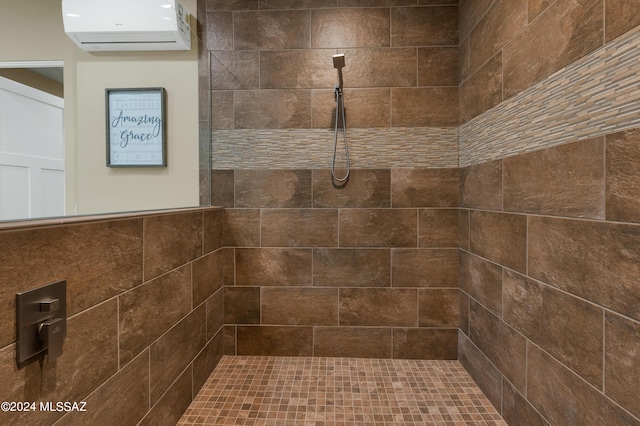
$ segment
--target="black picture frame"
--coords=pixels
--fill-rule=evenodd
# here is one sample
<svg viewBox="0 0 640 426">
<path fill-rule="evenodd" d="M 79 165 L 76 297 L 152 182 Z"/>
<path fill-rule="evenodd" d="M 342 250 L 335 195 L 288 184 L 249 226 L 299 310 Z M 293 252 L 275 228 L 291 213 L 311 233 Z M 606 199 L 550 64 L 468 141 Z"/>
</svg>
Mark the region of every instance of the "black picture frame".
<svg viewBox="0 0 640 426">
<path fill-rule="evenodd" d="M 111 88 L 105 89 L 106 114 L 106 163 L 108 167 L 167 167 L 166 114 L 166 90 L 161 87 L 153 88 Z"/>
</svg>

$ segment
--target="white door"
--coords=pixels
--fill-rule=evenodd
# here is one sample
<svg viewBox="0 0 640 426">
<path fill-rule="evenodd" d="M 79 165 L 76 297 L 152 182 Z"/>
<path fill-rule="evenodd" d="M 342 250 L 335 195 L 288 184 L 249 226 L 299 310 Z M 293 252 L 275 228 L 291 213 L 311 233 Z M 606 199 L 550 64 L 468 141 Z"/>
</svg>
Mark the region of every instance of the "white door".
<svg viewBox="0 0 640 426">
<path fill-rule="evenodd" d="M 4 220 L 51 216 L 61 216 L 65 214 L 64 142 L 63 117 L 63 99 L 16 82 L 0 77 L 0 220 Z"/>
</svg>

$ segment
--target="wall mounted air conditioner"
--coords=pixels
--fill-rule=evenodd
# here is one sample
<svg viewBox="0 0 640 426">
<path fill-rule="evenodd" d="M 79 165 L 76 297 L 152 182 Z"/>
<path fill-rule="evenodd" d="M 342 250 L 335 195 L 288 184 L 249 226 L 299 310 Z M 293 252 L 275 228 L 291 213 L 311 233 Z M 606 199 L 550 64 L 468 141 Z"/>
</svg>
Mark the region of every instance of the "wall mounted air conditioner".
<svg viewBox="0 0 640 426">
<path fill-rule="evenodd" d="M 191 50 L 191 37 L 188 10 L 177 0 L 62 0 L 62 9 L 65 32 L 81 49 L 88 51 L 175 50 Z"/>
</svg>

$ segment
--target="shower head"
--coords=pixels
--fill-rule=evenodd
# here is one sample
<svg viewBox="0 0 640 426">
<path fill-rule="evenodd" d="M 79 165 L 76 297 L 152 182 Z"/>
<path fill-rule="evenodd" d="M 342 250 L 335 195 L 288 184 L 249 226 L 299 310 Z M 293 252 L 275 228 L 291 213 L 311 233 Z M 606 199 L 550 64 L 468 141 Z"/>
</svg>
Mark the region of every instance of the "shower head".
<svg viewBox="0 0 640 426">
<path fill-rule="evenodd" d="M 336 85 L 335 89 L 337 90 L 341 90 L 343 85 L 342 69 L 345 65 L 345 61 L 344 54 L 335 54 L 337 55 L 333 55 L 333 63 L 334 67 L 338 70 L 339 81 L 338 85 Z"/>
</svg>

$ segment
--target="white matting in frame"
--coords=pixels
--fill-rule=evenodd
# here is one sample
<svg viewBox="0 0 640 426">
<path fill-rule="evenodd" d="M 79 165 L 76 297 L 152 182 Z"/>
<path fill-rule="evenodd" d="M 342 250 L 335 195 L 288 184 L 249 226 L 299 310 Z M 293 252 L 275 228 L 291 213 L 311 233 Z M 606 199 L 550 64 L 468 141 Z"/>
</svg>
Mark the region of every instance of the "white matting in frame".
<svg viewBox="0 0 640 426">
<path fill-rule="evenodd" d="M 165 88 L 131 88 L 129 89 L 106 89 L 107 167 L 166 167 Z"/>
</svg>

